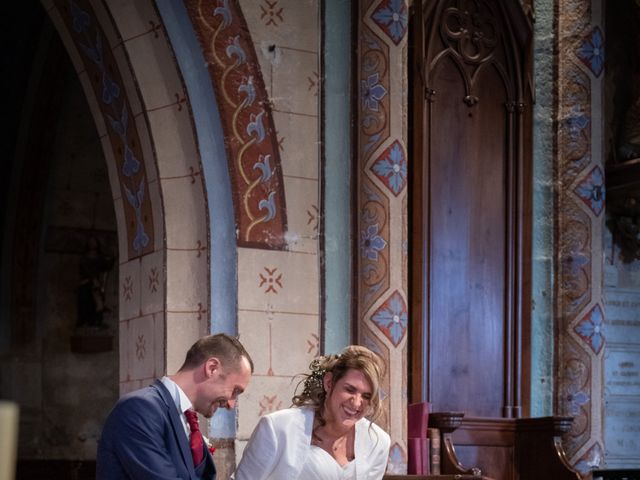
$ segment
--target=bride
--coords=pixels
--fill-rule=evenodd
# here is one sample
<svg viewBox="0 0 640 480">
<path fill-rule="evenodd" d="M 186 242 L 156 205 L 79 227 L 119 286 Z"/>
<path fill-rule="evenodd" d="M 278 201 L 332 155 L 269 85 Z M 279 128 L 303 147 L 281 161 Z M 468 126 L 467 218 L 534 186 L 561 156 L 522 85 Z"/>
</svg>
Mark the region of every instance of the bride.
<svg viewBox="0 0 640 480">
<path fill-rule="evenodd" d="M 385 431 L 373 422 L 381 413 L 379 387 L 384 371 L 384 365 L 377 355 L 365 347 L 352 345 L 345 348 L 340 354 L 319 357 L 311 363 L 309 372 L 301 383 L 303 390 L 292 398 L 293 407 L 262 416 L 249 441 L 237 469 L 232 476 L 235 480 L 336 480 L 383 479 L 389 454 L 390 438 Z"/>
</svg>

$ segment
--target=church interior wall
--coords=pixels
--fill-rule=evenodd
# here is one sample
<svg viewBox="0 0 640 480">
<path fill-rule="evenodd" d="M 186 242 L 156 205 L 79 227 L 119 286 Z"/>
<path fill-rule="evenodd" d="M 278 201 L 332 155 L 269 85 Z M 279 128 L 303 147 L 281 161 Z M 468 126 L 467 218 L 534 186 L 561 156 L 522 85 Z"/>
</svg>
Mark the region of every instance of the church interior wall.
<svg viewBox="0 0 640 480">
<path fill-rule="evenodd" d="M 322 244 L 322 184 L 337 178 L 322 165 L 322 49 L 323 19 L 319 1 L 281 0 L 274 2 L 238 1 L 251 49 L 249 70 L 260 74 L 265 91 L 260 105 L 270 115 L 266 136 L 279 179 L 275 204 L 282 228 L 263 227 L 264 237 L 246 242 L 241 232 L 258 216 L 242 208 L 242 175 L 237 168 L 239 150 L 225 150 L 229 179 L 217 179 L 201 137 L 206 124 L 196 112 L 194 102 L 203 100 L 190 87 L 178 49 L 163 29 L 163 20 L 155 2 L 90 2 L 118 67 L 140 139 L 136 153 L 146 166 L 150 246 L 142 252 L 134 253 L 136 211 L 127 206 L 126 183 L 116 170 L 118 150 L 98 95 L 92 95 L 91 75 L 77 65 L 89 65 L 78 45 L 65 39 L 85 93 L 84 101 L 77 82 L 68 81 L 67 124 L 84 125 L 84 129 L 61 128 L 50 180 L 50 208 L 42 226 L 43 240 L 37 287 L 40 292 L 36 355 L 2 357 L 1 396 L 15 396 L 24 405 L 20 455 L 24 458 L 93 459 L 101 419 L 116 397 L 180 367 L 185 349 L 201 334 L 222 328 L 236 332 L 255 360 L 256 372 L 230 421 L 232 429 L 220 430 L 217 459 L 223 479 L 235 465 L 260 415 L 289 406 L 297 376 L 324 347 L 323 292 L 328 282 L 322 261 L 329 244 Z M 557 188 L 570 192 L 572 209 L 590 232 L 589 258 L 607 261 L 612 240 L 599 224 L 604 220 L 572 190 L 580 179 L 572 169 L 560 182 L 556 176 L 583 118 L 577 111 L 558 107 L 558 59 L 554 57 L 558 11 L 551 0 L 536 0 L 536 92 L 534 146 L 534 274 L 533 351 L 530 404 L 532 417 L 584 409 L 581 437 L 573 441 L 573 461 L 588 464 L 609 453 L 623 465 L 605 446 L 621 439 L 606 428 L 606 376 L 621 362 L 636 362 L 639 342 L 627 342 L 633 357 L 619 359 L 620 341 L 601 353 L 590 350 L 581 358 L 597 376 L 603 360 L 605 385 L 568 398 L 554 366 L 563 337 L 570 337 L 571 347 L 578 341 L 581 322 L 594 323 L 588 314 L 619 285 L 638 295 L 637 262 L 589 271 L 591 300 L 573 311 L 554 302 L 562 272 L 554 237 L 567 225 L 558 220 Z M 406 296 L 407 191 L 380 194 L 391 206 L 382 212 L 388 222 L 385 247 L 394 265 L 384 274 L 390 282 L 357 318 L 341 318 L 340 335 L 331 345 L 350 342 L 349 333 L 360 328 L 359 340 L 387 352 L 395 370 L 389 386 L 396 406 L 406 404 L 406 331 L 399 337 L 375 324 L 375 314 L 388 312 Z M 116 335 L 112 351 L 82 355 L 68 351 L 69 338 L 74 332 L 75 299 L 70 295 L 77 284 L 82 248 L 61 246 L 64 238 L 88 239 L 87 231 L 99 232 L 104 249 L 120 256 L 106 278 L 107 326 Z M 387 99 L 402 107 L 385 118 L 393 133 L 374 149 L 359 174 L 360 182 L 383 192 L 393 188 L 371 170 L 397 139 L 407 162 L 406 71 L 406 40 L 395 43 L 392 34 L 375 25 L 372 12 L 383 4 L 365 0 L 360 21 L 377 34 L 377 42 L 392 51 L 385 56 L 394 78 L 380 77 Z M 238 226 L 234 245 L 216 250 L 214 189 L 227 189 Z M 403 409 L 397 407 L 393 419 L 397 474 L 406 468 Z M 213 311 L 214 297 L 230 287 L 236 295 L 224 312 L 237 311 L 237 321 L 223 320 Z M 567 47 L 560 53 L 571 58 L 571 74 L 561 78 L 601 79 Z M 215 286 L 216 260 L 226 256 L 233 258 L 232 273 L 219 291 Z M 210 86 L 220 107 L 219 119 L 231 126 L 237 118 L 232 110 L 225 110 L 213 67 Z M 81 432 L 70 433 L 64 423 L 81 398 L 92 398 L 81 410 Z M 583 29 L 571 37 L 571 25 L 564 32 L 578 49 L 592 32 L 590 20 L 578 19 Z M 361 227 L 356 241 L 342 247 L 361 256 L 366 229 Z M 577 160 L 588 171 L 602 159 L 597 150 Z M 61 2 L 44 1 L 45 8 L 60 25 Z M 185 1 L 194 35 L 203 35 L 192 14 L 197 2 Z M 558 312 L 573 319 L 570 327 L 555 331 Z M 31 371 L 29 383 L 16 387 L 15 372 Z M 245 164 L 246 171 L 254 174 L 268 165 L 263 160 Z M 622 456 L 634 456 L 640 445 L 623 444 Z M 228 147 L 233 137 L 225 131 L 214 140 Z M 91 160 L 74 169 L 71 154 Z M 613 90 L 604 89 L 604 105 L 613 104 Z M 606 131 L 601 148 L 608 155 L 611 136 Z M 604 299 L 599 298 L 598 278 L 605 277 Z M 207 64 L 215 54 L 200 43 Z M 365 93 L 360 90 L 354 103 L 361 110 Z M 360 212 L 348 197 L 343 209 Z M 406 304 L 396 316 L 407 324 Z M 234 44 L 231 36 L 225 39 L 221 52 Z M 244 128 L 257 119 L 246 112 Z M 597 404 L 577 404 L 596 395 Z M 51 399 L 42 395 L 46 388 L 56 392 Z M 584 117 L 597 118 L 600 112 L 595 110 Z M 578 2 L 589 11 L 593 2 Z M 583 341 L 594 346 L 594 334 Z"/>
</svg>

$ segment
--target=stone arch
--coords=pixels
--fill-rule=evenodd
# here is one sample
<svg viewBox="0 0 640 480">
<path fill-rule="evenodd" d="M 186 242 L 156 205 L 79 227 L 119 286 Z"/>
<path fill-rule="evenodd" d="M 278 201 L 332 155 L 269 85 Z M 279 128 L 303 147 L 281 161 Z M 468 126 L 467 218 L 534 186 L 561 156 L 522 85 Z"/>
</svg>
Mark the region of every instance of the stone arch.
<svg viewBox="0 0 640 480">
<path fill-rule="evenodd" d="M 209 331 L 210 291 L 209 256 L 209 236 L 207 202 L 199 151 L 182 79 L 170 45 L 152 2 L 121 3 L 44 1 L 43 5 L 59 33 L 78 74 L 93 115 L 106 158 L 117 221 L 120 257 L 119 263 L 120 394 L 140 387 L 157 377 L 176 370 L 181 365 L 186 348 L 196 339 Z"/>
</svg>

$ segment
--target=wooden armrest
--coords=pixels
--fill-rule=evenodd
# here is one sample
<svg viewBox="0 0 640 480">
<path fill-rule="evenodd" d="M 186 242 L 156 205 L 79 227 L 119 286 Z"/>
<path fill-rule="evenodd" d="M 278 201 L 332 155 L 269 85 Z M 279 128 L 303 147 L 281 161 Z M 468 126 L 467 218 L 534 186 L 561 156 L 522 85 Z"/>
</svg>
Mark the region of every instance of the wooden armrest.
<svg viewBox="0 0 640 480">
<path fill-rule="evenodd" d="M 481 468 L 473 467 L 468 468 L 462 465 L 456 453 L 452 437 L 452 433 L 461 426 L 464 415 L 462 412 L 435 412 L 429 414 L 429 425 L 440 430 L 441 434 L 441 471 L 443 474 L 462 475 L 466 475 L 472 478 L 482 478 Z"/>
<path fill-rule="evenodd" d="M 539 418 L 517 419 L 516 461 L 519 471 L 523 473 L 523 480 L 546 477 L 562 480 L 580 480 L 581 476 L 568 461 L 561 440 L 561 435 L 569 430 L 573 421 L 572 417 L 541 417 Z M 540 459 L 546 459 L 542 463 Z"/>
<path fill-rule="evenodd" d="M 519 418 L 490 418 L 476 417 L 466 418 L 462 413 L 450 412 L 438 412 L 429 415 L 429 426 L 440 429 L 440 473 L 444 475 L 465 475 L 471 477 L 515 478 L 522 480 L 552 479 L 557 480 L 580 480 L 581 476 L 567 460 L 560 437 L 571 428 L 572 419 L 567 417 Z M 464 463 L 474 465 L 469 469 Z"/>
</svg>

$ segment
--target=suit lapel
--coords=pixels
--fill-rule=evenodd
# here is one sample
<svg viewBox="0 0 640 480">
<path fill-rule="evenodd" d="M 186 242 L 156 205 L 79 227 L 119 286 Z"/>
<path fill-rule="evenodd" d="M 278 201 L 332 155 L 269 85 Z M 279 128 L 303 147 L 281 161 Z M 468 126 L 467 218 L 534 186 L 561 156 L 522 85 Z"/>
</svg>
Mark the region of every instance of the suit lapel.
<svg viewBox="0 0 640 480">
<path fill-rule="evenodd" d="M 153 385 L 158 391 L 160 396 L 166 405 L 171 426 L 172 426 L 176 442 L 178 444 L 183 460 L 191 477 L 196 478 L 195 470 L 193 464 L 193 458 L 192 456 L 189 442 L 185 434 L 184 428 L 174 401 L 166 387 L 157 379 Z"/>
</svg>

